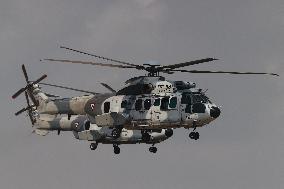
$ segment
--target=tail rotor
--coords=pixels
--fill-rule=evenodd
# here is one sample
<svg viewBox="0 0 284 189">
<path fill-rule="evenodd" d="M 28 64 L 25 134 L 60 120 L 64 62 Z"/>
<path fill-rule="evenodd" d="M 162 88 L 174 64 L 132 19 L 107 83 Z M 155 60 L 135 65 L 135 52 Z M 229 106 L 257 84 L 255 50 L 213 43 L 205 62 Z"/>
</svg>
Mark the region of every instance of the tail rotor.
<svg viewBox="0 0 284 189">
<path fill-rule="evenodd" d="M 36 100 L 32 93 L 33 87 L 36 83 L 37 84 L 47 77 L 47 75 L 43 75 L 38 79 L 37 80 L 32 82 L 33 81 L 29 81 L 29 78 L 24 64 L 22 65 L 22 69 L 27 85 L 23 88 L 22 88 L 15 93 L 12 97 L 14 99 L 18 97 L 18 96 L 24 92 L 27 93 L 28 97 L 29 95 L 34 105 L 37 106 L 39 105 L 38 101 Z M 23 108 L 22 111 L 25 111 Z M 21 111 L 20 113 L 22 113 Z"/>
<path fill-rule="evenodd" d="M 27 106 L 28 107 L 23 108 L 14 114 L 17 116 L 23 113 L 23 112 L 27 112 L 32 124 L 33 125 L 34 125 L 36 121 L 34 117 L 34 111 L 35 111 L 37 106 L 39 106 L 39 102 L 36 99 L 33 94 L 34 86 L 35 85 L 37 84 L 47 77 L 45 74 L 35 81 L 30 81 L 24 64 L 22 66 L 22 70 L 25 78 L 26 84 L 26 86 L 17 91 L 12 97 L 13 99 L 17 98 L 20 94 L 24 93 L 25 95 Z M 32 104 L 31 105 L 30 98 L 32 102 Z"/>
</svg>

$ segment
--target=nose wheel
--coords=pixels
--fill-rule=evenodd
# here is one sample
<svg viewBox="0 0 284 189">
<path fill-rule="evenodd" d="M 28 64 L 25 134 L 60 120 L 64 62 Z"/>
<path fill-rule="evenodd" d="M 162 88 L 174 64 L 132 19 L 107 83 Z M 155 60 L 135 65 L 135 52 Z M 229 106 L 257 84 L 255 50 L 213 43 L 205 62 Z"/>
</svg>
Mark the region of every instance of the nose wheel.
<svg viewBox="0 0 284 189">
<path fill-rule="evenodd" d="M 120 154 L 120 149 L 118 145 L 116 144 L 113 145 L 114 150 L 114 154 Z"/>
<path fill-rule="evenodd" d="M 189 135 L 190 140 L 191 139 L 198 140 L 200 135 L 199 134 L 198 132 L 191 132 Z"/>
</svg>

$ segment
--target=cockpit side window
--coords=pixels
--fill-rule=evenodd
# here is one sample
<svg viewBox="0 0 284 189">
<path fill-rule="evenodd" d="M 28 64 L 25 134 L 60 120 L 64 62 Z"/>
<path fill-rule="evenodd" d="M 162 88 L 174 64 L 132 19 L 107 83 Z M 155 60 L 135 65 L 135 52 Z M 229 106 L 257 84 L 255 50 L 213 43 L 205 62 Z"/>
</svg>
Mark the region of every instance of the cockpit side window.
<svg viewBox="0 0 284 189">
<path fill-rule="evenodd" d="M 104 113 L 109 113 L 110 109 L 110 102 L 105 102 L 104 105 Z"/>
<path fill-rule="evenodd" d="M 135 106 L 135 110 L 138 111 L 142 109 L 142 99 L 138 99 L 137 101 L 136 99 Z"/>
<path fill-rule="evenodd" d="M 169 101 L 169 97 L 164 97 L 163 99 L 162 97 L 160 109 L 163 111 L 167 111 L 168 109 Z"/>
<path fill-rule="evenodd" d="M 145 99 L 144 104 L 144 108 L 145 110 L 149 110 L 151 106 L 151 99 Z"/>
<path fill-rule="evenodd" d="M 173 97 L 170 99 L 169 108 L 173 108 L 171 109 L 176 108 L 177 102 L 177 97 Z"/>
</svg>

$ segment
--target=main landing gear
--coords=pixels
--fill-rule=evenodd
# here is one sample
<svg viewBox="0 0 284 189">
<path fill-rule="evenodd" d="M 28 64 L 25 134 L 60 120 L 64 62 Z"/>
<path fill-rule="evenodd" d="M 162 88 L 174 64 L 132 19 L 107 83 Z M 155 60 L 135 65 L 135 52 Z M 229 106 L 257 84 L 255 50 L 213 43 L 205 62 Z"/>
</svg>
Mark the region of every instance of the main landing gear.
<svg viewBox="0 0 284 189">
<path fill-rule="evenodd" d="M 96 149 L 98 145 L 98 143 L 91 143 L 90 146 L 91 151 L 92 150 L 96 150 Z"/>
<path fill-rule="evenodd" d="M 198 140 L 199 138 L 199 133 L 197 132 L 190 132 L 189 137 L 191 139 Z"/>
<path fill-rule="evenodd" d="M 118 126 L 113 129 L 111 134 L 114 139 L 116 139 L 120 137 L 122 129 L 120 126 Z"/>
<path fill-rule="evenodd" d="M 191 139 L 198 140 L 200 135 L 199 134 L 198 132 L 195 132 L 196 128 L 196 120 L 195 122 L 194 120 L 193 125 L 194 128 L 192 132 L 190 132 L 189 137 Z"/>
<path fill-rule="evenodd" d="M 116 154 L 120 154 L 120 149 L 118 145 L 119 144 L 113 144 L 114 152 Z"/>
</svg>

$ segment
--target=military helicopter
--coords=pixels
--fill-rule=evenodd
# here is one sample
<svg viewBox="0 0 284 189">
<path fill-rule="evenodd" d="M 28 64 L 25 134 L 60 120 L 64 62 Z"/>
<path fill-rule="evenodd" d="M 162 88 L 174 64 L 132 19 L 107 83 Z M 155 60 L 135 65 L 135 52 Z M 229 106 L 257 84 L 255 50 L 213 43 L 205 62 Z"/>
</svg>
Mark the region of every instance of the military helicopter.
<svg viewBox="0 0 284 189">
<path fill-rule="evenodd" d="M 72 131 L 76 139 L 81 140 L 93 141 L 90 145 L 90 150 L 95 150 L 99 143 L 106 144 L 113 144 L 114 153 L 119 155 L 120 151 L 119 145 L 124 144 L 134 144 L 141 143 L 152 144 L 152 146 L 148 148 L 151 153 L 156 153 L 158 149 L 154 145 L 159 143 L 170 138 L 173 134 L 173 129 L 157 129 L 149 132 L 150 137 L 148 141 L 144 139 L 140 130 L 128 130 L 124 128 L 121 131 L 119 137 L 113 138 L 111 134 L 113 128 L 107 127 L 100 127 L 95 124 L 91 123 L 87 115 L 75 115 L 71 117 L 65 116 L 60 116 L 40 113 L 37 109 L 38 104 L 39 100 L 37 100 L 38 96 L 29 95 L 31 94 L 40 93 L 40 88 L 37 83 L 41 80 L 47 76 L 44 75 L 35 82 L 29 82 L 29 87 L 24 92 L 27 104 L 27 107 L 22 109 L 14 114 L 17 116 L 26 111 L 34 128 L 33 132 L 39 135 L 43 136 L 47 135 L 51 131 L 57 131 L 59 136 L 61 131 Z M 22 65 L 23 72 L 28 82 L 28 78 L 26 71 L 25 65 Z M 45 94 L 51 97 L 56 97 L 55 95 Z M 34 103 L 32 105 L 29 99 L 30 97 Z"/>
<path fill-rule="evenodd" d="M 193 128 L 193 131 L 189 133 L 189 137 L 195 140 L 199 139 L 199 133 L 195 131 L 197 127 L 201 127 L 211 122 L 220 116 L 220 108 L 216 105 L 207 97 L 202 89 L 197 88 L 195 83 L 191 82 L 177 81 L 166 80 L 160 73 L 171 74 L 178 72 L 195 73 L 213 73 L 236 74 L 266 74 L 275 76 L 279 76 L 274 73 L 211 71 L 191 70 L 184 70 L 179 68 L 213 61 L 218 59 L 208 58 L 164 66 L 147 64 L 139 65 L 128 62 L 113 59 L 62 46 L 61 48 L 71 51 L 91 56 L 108 61 L 111 61 L 117 64 L 104 63 L 100 63 L 89 61 L 81 61 L 61 59 L 45 59 L 43 61 L 85 64 L 110 67 L 115 68 L 143 70 L 148 72 L 147 76 L 140 76 L 132 78 L 126 81 L 126 86 L 117 91 L 106 84 L 101 84 L 109 89 L 111 93 L 98 93 L 57 85 L 40 82 L 46 77 L 45 75 L 33 82 L 29 81 L 23 67 L 23 71 L 27 82 L 27 86 L 21 89 L 13 95 L 14 99 L 26 90 L 40 114 L 48 114 L 52 115 L 67 114 L 69 119 L 75 115 L 87 115 L 91 123 L 101 127 L 113 128 L 111 134 L 114 139 L 119 138 L 123 129 L 132 130 L 140 130 L 141 132 L 143 141 L 149 141 L 151 137 L 150 133 L 156 129 L 169 129 L 185 127 L 186 129 Z M 91 94 L 83 96 L 61 99 L 51 99 L 38 88 L 34 88 L 35 84 L 47 85 L 57 87 L 79 91 Z"/>
</svg>

